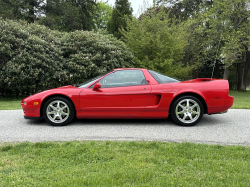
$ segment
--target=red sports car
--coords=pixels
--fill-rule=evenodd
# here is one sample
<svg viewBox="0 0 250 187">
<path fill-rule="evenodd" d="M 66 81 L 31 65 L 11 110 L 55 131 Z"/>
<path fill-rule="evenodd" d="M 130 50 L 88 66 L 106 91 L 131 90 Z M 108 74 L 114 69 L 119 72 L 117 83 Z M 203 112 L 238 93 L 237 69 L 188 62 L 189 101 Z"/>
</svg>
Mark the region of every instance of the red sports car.
<svg viewBox="0 0 250 187">
<path fill-rule="evenodd" d="M 180 81 L 166 76 L 154 71 L 145 69 L 127 68 L 121 68 L 92 79 L 80 85 L 71 85 L 44 91 L 26 98 L 22 100 L 21 104 L 24 112 L 24 119 L 31 119 L 33 118 L 38 119 L 43 117 L 47 122 L 53 125 L 68 125 L 76 115 L 77 118 L 121 118 L 126 119 L 131 118 L 140 118 L 155 119 L 166 118 L 170 115 L 177 124 L 185 126 L 191 126 L 197 124 L 201 119 L 204 114 L 213 114 L 226 112 L 233 104 L 233 97 L 229 96 L 229 85 L 227 80 L 204 78 L 200 78 L 187 81 Z"/>
</svg>

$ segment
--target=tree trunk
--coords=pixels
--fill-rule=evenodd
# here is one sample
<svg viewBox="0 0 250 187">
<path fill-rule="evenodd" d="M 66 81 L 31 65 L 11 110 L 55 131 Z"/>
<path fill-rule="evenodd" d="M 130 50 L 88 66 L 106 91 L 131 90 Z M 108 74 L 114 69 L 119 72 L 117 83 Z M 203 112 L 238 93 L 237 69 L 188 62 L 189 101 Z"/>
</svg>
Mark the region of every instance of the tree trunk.
<svg viewBox="0 0 250 187">
<path fill-rule="evenodd" d="M 224 72 L 223 79 L 227 79 L 228 80 L 229 79 L 230 67 L 230 66 L 226 67 L 225 66 Z"/>
<path fill-rule="evenodd" d="M 29 15 L 28 20 L 29 23 L 34 23 L 36 17 L 34 9 L 35 5 L 35 1 L 34 0 L 30 0 L 29 3 L 29 8 L 28 6 L 29 11 Z"/>
<path fill-rule="evenodd" d="M 193 79 L 199 78 L 198 77 L 199 72 L 198 69 L 194 69 L 193 72 Z"/>
<path fill-rule="evenodd" d="M 214 69 L 214 77 L 211 78 L 218 78 L 219 80 L 220 76 L 220 63 L 219 62 L 221 61 L 217 60 L 216 61 Z"/>
<path fill-rule="evenodd" d="M 46 6 L 45 11 L 46 9 L 45 15 L 48 16 L 49 16 L 49 14 L 52 8 L 53 4 L 52 5 L 52 0 L 47 0 Z"/>
<path fill-rule="evenodd" d="M 243 63 L 237 63 L 236 67 L 237 69 L 236 70 L 237 74 L 236 89 L 236 90 L 240 91 L 242 79 L 243 69 Z"/>
<path fill-rule="evenodd" d="M 250 56 L 249 58 L 250 53 L 247 49 L 246 52 L 244 54 L 244 60 L 242 73 L 242 77 L 239 91 L 246 92 L 247 80 L 247 75 L 249 70 L 250 64 Z"/>
</svg>

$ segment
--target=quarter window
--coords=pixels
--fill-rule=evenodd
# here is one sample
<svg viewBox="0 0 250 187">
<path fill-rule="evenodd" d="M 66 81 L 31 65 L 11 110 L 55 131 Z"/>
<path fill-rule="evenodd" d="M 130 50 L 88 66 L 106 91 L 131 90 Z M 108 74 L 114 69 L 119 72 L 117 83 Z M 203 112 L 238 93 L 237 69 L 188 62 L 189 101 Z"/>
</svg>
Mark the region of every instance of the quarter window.
<svg viewBox="0 0 250 187">
<path fill-rule="evenodd" d="M 157 72 L 150 70 L 148 70 L 149 72 L 159 84 L 168 83 L 179 82 L 178 80 L 171 78 L 167 76 L 161 74 Z"/>
</svg>

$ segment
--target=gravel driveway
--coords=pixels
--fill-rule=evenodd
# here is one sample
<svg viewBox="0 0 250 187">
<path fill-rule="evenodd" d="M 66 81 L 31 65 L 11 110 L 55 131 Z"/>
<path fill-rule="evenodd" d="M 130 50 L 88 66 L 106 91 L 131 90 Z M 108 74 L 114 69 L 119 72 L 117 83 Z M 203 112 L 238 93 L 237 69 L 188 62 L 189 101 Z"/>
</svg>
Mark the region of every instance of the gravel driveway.
<svg viewBox="0 0 250 187">
<path fill-rule="evenodd" d="M 76 120 L 68 126 L 58 127 L 54 127 L 49 125 L 44 121 L 25 120 L 23 117 L 23 110 L 0 110 L 0 142 L 20 142 L 27 141 L 31 142 L 48 141 L 88 140 L 150 140 L 150 141 L 154 140 L 172 142 L 190 142 L 216 144 L 229 145 L 250 145 L 250 110 L 238 109 L 230 109 L 228 113 L 224 114 L 210 115 L 205 115 L 199 124 L 193 127 L 182 127 L 175 125 L 170 119 L 162 120 Z"/>
</svg>

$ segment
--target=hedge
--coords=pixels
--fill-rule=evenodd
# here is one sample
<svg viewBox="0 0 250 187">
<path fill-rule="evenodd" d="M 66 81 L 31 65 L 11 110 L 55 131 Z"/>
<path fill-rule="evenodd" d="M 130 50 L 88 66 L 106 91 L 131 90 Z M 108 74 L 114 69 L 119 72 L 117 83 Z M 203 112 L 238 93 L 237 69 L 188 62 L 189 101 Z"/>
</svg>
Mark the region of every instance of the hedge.
<svg viewBox="0 0 250 187">
<path fill-rule="evenodd" d="M 28 24 L 22 21 L 4 20 L 0 17 L 0 94 L 3 96 L 11 95 L 26 96 L 44 90 L 69 84 L 80 83 L 101 73 L 109 71 L 115 68 L 126 67 L 131 67 L 134 63 L 133 61 L 134 57 L 124 43 L 109 35 L 86 31 L 77 31 L 69 33 L 54 31 L 44 26 L 33 24 Z"/>
</svg>

